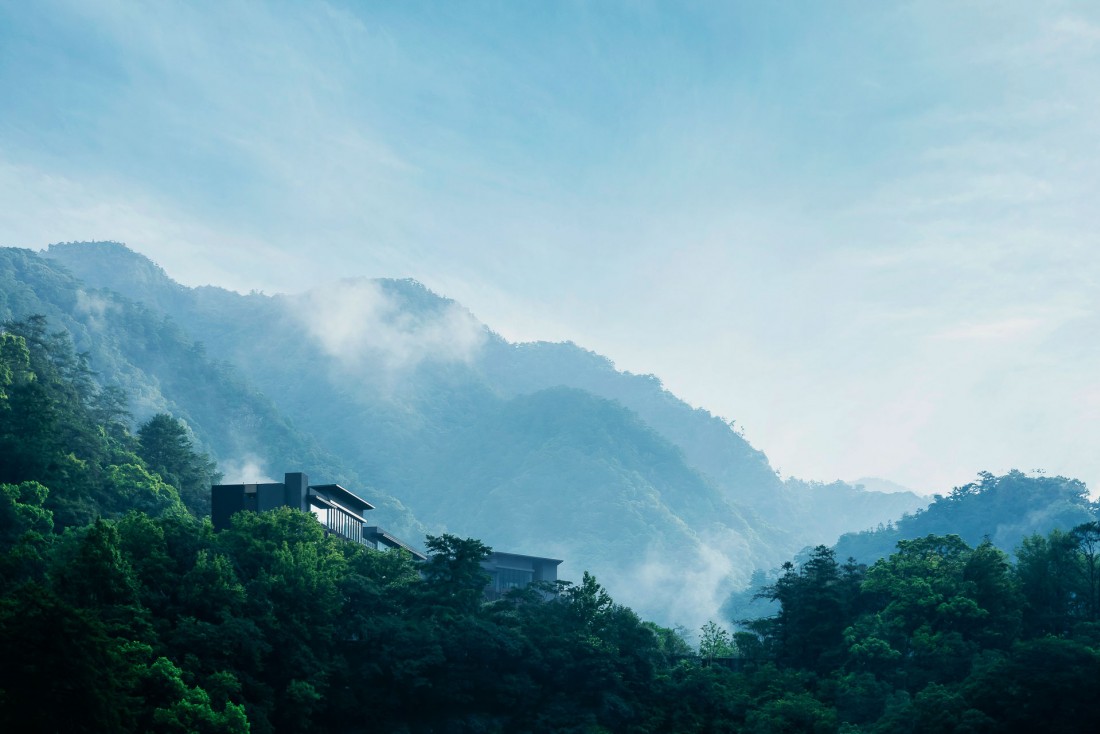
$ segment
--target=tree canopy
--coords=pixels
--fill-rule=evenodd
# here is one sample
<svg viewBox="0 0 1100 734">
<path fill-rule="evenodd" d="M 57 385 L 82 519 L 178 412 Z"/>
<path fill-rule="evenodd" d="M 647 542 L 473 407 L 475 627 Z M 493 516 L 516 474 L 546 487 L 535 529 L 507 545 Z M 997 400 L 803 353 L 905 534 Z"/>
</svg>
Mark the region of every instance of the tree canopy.
<svg viewBox="0 0 1100 734">
<path fill-rule="evenodd" d="M 486 601 L 481 563 L 491 549 L 479 540 L 445 534 L 427 538 L 431 558 L 420 566 L 402 552 L 381 552 L 329 535 L 311 515 L 286 508 L 235 515 L 229 529 L 215 533 L 198 500 L 199 489 L 214 476 L 210 460 L 195 450 L 183 423 L 159 414 L 131 434 L 122 393 L 95 387 L 84 359 L 40 318 L 5 324 L 0 341 L 0 719 L 3 731 L 334 732 L 777 732 L 1081 731 L 1100 716 L 1100 701 L 1086 687 L 1100 676 L 1100 531 L 1094 519 L 1024 538 L 1011 557 L 987 538 L 974 543 L 947 532 L 907 539 L 868 567 L 819 545 L 758 592 L 776 606 L 776 615 L 727 630 L 714 623 L 703 626 L 696 651 L 679 631 L 646 622 L 614 600 L 595 577 L 510 591 L 501 600 Z M 958 492 L 954 503 L 1025 486 L 1010 474 Z M 1063 482 L 1054 488 L 1072 495 L 1077 488 Z"/>
</svg>

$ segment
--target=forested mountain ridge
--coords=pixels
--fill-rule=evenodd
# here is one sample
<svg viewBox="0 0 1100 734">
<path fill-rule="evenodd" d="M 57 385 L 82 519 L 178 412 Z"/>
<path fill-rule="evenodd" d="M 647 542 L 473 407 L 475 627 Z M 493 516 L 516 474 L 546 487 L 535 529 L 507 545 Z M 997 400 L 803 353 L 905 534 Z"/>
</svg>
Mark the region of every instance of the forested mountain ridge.
<svg viewBox="0 0 1100 734">
<path fill-rule="evenodd" d="M 66 332 L 47 332 L 45 316 L 36 316 L 0 327 L 0 653 L 0 729 L 11 731 L 230 733 L 328 731 L 488 731 L 563 730 L 580 719 L 613 726 L 650 719 L 653 713 L 612 713 L 605 703 L 638 700 L 668 660 L 659 640 L 671 636 L 614 603 L 588 574 L 575 588 L 563 583 L 543 592 L 520 592 L 492 605 L 481 603 L 485 581 L 480 563 L 490 549 L 474 539 L 428 538 L 432 558 L 418 566 L 406 552 L 381 553 L 326 533 L 311 515 L 286 508 L 266 513 L 237 513 L 230 528 L 215 534 L 201 507 L 181 501 L 181 492 L 167 480 L 191 475 L 183 484 L 185 500 L 208 496 L 210 462 L 195 452 L 178 421 L 161 413 L 131 435 L 120 407 L 128 396 L 96 385 Z"/>
<path fill-rule="evenodd" d="M 26 250 L 0 248 L 0 322 L 45 315 L 48 331 L 61 330 L 70 336 L 77 351 L 87 355 L 90 377 L 128 397 L 122 409 L 141 422 L 158 413 L 167 413 L 183 420 L 198 447 L 216 457 L 223 471 L 240 472 L 250 465 L 311 466 L 320 476 L 353 484 L 390 515 L 391 526 L 406 532 L 421 532 L 422 526 L 393 498 L 359 482 L 356 473 L 347 464 L 289 421 L 268 398 L 253 387 L 242 373 L 227 362 L 211 359 L 204 345 L 192 339 L 172 318 L 110 291 L 89 288 L 66 270 Z"/>
<path fill-rule="evenodd" d="M 683 451 L 685 462 L 714 485 L 725 498 L 749 511 L 753 525 L 781 537 L 793 548 L 809 538 L 832 538 L 855 527 L 870 527 L 879 518 L 896 518 L 923 505 L 925 501 L 910 492 L 893 497 L 877 492 L 866 492 L 842 482 L 824 483 L 779 478 L 764 453 L 751 446 L 729 423 L 703 409 L 693 408 L 666 390 L 656 376 L 618 372 L 610 360 L 571 343 L 540 342 L 517 344 L 495 341 L 486 345 L 479 367 L 497 389 L 510 395 L 562 384 L 619 401 Z"/>
<path fill-rule="evenodd" d="M 416 527 L 405 507 L 428 529 L 476 535 L 508 550 L 565 557 L 567 576 L 577 562 L 597 572 L 623 600 L 657 619 L 695 623 L 694 615 L 711 615 L 731 588 L 747 583 L 753 567 L 771 568 L 805 545 L 832 541 L 844 530 L 872 526 L 922 504 L 919 498 L 860 493 L 842 486 L 779 481 L 765 458 L 722 420 L 675 399 L 655 378 L 619 373 L 608 360 L 569 344 L 509 344 L 456 304 L 411 281 L 348 280 L 318 291 L 288 296 L 242 295 L 211 287 L 184 288 L 145 258 L 116 243 L 54 245 L 37 266 L 47 271 L 59 264 L 86 283 L 69 286 L 87 294 L 103 287 L 176 328 L 251 391 L 266 400 L 272 416 L 257 423 L 284 422 L 332 462 L 304 462 L 301 468 L 327 478 L 354 477 L 372 500 L 388 497 L 376 521 L 403 530 Z M 199 390 L 179 399 L 206 403 L 173 408 L 204 438 L 218 413 Z M 93 316 L 111 323 L 115 312 L 90 313 L 59 297 L 57 311 L 85 325 Z M 270 475 L 286 470 L 288 453 L 253 451 Z M 203 445 L 220 460 L 239 458 L 224 437 Z"/>
<path fill-rule="evenodd" d="M 976 481 L 954 488 L 947 496 L 937 495 L 929 506 L 880 528 L 843 534 L 835 546 L 838 557 L 853 557 L 861 562 L 870 563 L 893 552 L 899 541 L 916 539 L 929 535 L 955 534 L 974 546 L 986 539 L 1007 553 L 1015 553 L 1025 538 L 1037 534 L 1046 534 L 1054 530 L 1067 530 L 1081 524 L 1097 521 L 1099 515 L 1097 505 L 1090 501 L 1088 490 L 1081 481 L 1059 476 L 1028 476 L 1018 470 L 999 477 L 983 471 Z"/>
<path fill-rule="evenodd" d="M 837 562 L 834 550 L 819 545 L 760 591 L 777 605 L 777 614 L 734 634 L 708 622 L 694 650 L 677 631 L 649 623 L 614 601 L 594 577 L 510 592 L 497 602 L 483 600 L 485 544 L 449 535 L 428 538 L 429 559 L 419 566 L 404 552 L 379 552 L 329 534 L 308 514 L 287 508 L 235 515 L 230 528 L 216 533 L 195 503 L 210 482 L 208 458 L 195 453 L 178 421 L 161 413 L 132 435 L 119 408 L 127 396 L 96 386 L 65 332 L 48 333 L 44 316 L 35 316 L 0 328 L 0 620 L 0 726 L 4 731 L 269 733 L 378 731 L 469 734 L 620 732 L 625 734 L 806 731 L 828 734 L 884 734 L 928 732 L 1091 731 L 1100 703 L 1086 688 L 1100 673 L 1100 526 L 1094 522 L 1026 537 L 1013 560 L 987 540 L 973 547 L 954 534 L 900 541 L 895 553 L 870 565 Z M 1038 485 L 1035 479 L 1009 474 L 957 492 L 956 503 L 988 494 L 1002 507 Z M 1078 496 L 1080 487 L 1063 480 L 1063 495 Z"/>
<path fill-rule="evenodd" d="M 986 543 L 1014 558 L 1033 536 L 1064 533 L 1075 527 L 1100 521 L 1100 504 L 1091 501 L 1086 486 L 1078 480 L 1041 475 L 1033 476 L 1014 470 L 1001 477 L 982 471 L 976 481 L 954 488 L 947 496 L 937 495 L 931 505 L 874 529 L 844 534 L 830 551 L 837 558 L 860 564 L 871 564 L 894 553 L 900 545 L 929 537 L 953 535 L 973 547 Z M 748 588 L 734 592 L 723 605 L 722 617 L 734 624 L 775 614 L 778 606 L 759 596 L 760 588 L 776 583 L 779 569 L 770 573 L 758 571 Z M 806 563 L 812 554 L 806 548 L 795 560 Z"/>
<path fill-rule="evenodd" d="M 470 370 L 477 379 L 460 376 L 464 389 L 487 387 L 504 398 L 558 386 L 574 387 L 621 403 L 683 452 L 686 463 L 713 483 L 731 501 L 750 508 L 755 517 L 771 525 L 771 532 L 788 532 L 791 527 L 812 528 L 810 535 L 828 538 L 856 528 L 869 527 L 926 503 L 909 492 L 891 499 L 876 492 L 861 494 L 859 503 L 838 497 L 834 508 L 819 490 L 824 485 L 842 495 L 840 483 L 781 482 L 764 453 L 754 448 L 725 421 L 702 409 L 693 408 L 663 388 L 657 377 L 621 372 L 605 357 L 570 343 L 509 343 L 492 332 L 454 302 L 432 293 L 413 280 L 360 281 L 365 289 L 378 288 L 383 307 L 365 309 L 369 318 L 386 309 L 415 320 L 460 312 L 459 327 L 475 333 L 470 339 L 478 343 L 456 371 Z M 252 363 L 258 371 L 278 360 L 255 358 L 251 345 L 245 352 L 239 349 L 260 322 L 262 296 L 241 296 L 211 287 L 186 290 L 142 256 L 114 243 L 52 245 L 48 252 L 89 282 L 112 289 L 141 302 L 157 304 L 182 322 L 193 324 L 196 335 L 220 354 L 236 354 L 235 364 Z M 289 308 L 299 310 L 318 306 L 315 300 L 293 297 L 274 297 Z M 275 389 L 280 383 L 272 379 L 259 380 L 265 390 Z M 226 308 L 243 317 L 226 324 Z M 818 495 L 812 507 L 806 503 L 807 495 Z"/>
</svg>

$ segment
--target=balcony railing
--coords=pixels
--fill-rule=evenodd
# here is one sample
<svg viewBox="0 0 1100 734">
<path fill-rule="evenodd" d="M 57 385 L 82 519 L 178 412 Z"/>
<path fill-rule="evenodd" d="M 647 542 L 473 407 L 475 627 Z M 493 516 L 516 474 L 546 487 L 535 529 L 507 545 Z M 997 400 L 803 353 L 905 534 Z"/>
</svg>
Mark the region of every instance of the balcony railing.
<svg viewBox="0 0 1100 734">
<path fill-rule="evenodd" d="M 323 527 L 329 531 L 351 541 L 361 543 L 368 543 L 363 534 L 364 523 L 338 507 L 314 507 L 313 512 Z"/>
</svg>

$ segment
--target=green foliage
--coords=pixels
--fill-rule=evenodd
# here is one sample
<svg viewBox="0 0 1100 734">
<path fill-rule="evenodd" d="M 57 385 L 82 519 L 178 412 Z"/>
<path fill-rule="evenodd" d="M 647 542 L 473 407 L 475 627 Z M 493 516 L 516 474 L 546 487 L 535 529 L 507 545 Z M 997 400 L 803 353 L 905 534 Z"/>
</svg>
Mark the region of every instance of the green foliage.
<svg viewBox="0 0 1100 734">
<path fill-rule="evenodd" d="M 33 380 L 35 376 L 30 367 L 30 354 L 24 337 L 4 332 L 0 334 L 0 401 L 6 401 L 8 397 L 7 391 L 14 386 L 19 386 Z M 4 409 L 9 407 L 3 402 Z"/>
<path fill-rule="evenodd" d="M 54 272 L 37 293 L 5 279 L 0 301 L 24 310 L 0 332 L 0 645 L 0 727 L 5 731 L 394 731 L 401 732 L 1076 731 L 1100 713 L 1081 687 L 1100 677 L 1097 527 L 1081 485 L 1070 480 L 986 475 L 899 527 L 906 532 L 956 516 L 995 521 L 989 538 L 946 535 L 944 527 L 908 538 L 867 568 L 822 546 L 790 565 L 762 592 L 779 608 L 775 617 L 750 623 L 731 636 L 713 624 L 703 629 L 702 659 L 687 655 L 682 634 L 643 622 L 586 572 L 579 583 L 518 591 L 490 604 L 482 599 L 484 543 L 447 535 L 429 538 L 432 560 L 419 567 L 401 553 L 381 553 L 325 535 L 312 516 L 289 510 L 237 514 L 231 528 L 216 534 L 182 506 L 210 466 L 179 422 L 155 415 L 145 436 L 130 436 L 126 395 L 96 385 L 88 360 L 46 319 L 25 313 L 46 292 L 60 302 L 71 283 Z M 637 539 L 607 527 L 648 527 L 653 507 L 692 520 L 731 507 L 668 446 L 621 407 L 577 391 L 553 390 L 526 398 L 440 405 L 439 412 L 465 424 L 409 461 L 440 451 L 429 466 L 457 465 L 472 436 L 486 439 L 499 453 L 480 451 L 468 478 L 499 465 L 494 487 L 504 499 L 517 471 L 574 460 L 603 473 L 607 483 L 578 490 L 575 522 L 592 524 L 602 542 L 630 547 Z M 179 333 L 118 300 L 113 302 L 140 333 L 148 364 L 181 356 Z M 216 384 L 196 347 L 187 370 L 173 372 L 177 391 Z M 535 506 L 504 502 L 538 521 L 563 501 L 549 484 Z M 403 424 L 401 441 L 375 451 L 411 445 L 425 436 Z M 648 492 L 672 484 L 698 490 L 698 497 Z M 35 267 L 35 258 L 8 255 L 15 268 Z M 1015 562 L 997 547 L 1019 537 Z M 294 432 L 274 432 L 284 447 Z M 510 434 L 539 443 L 538 452 Z M 621 487 L 638 490 L 624 502 Z"/>
<path fill-rule="evenodd" d="M 102 517 L 56 534 L 47 486 L 34 480 L 0 486 L 0 644 L 12 662 L 0 668 L 0 727 L 76 731 L 283 732 L 314 731 L 591 732 L 956 731 L 1034 730 L 1067 731 L 1098 713 L 1093 703 L 1075 696 L 1072 682 L 1100 676 L 1092 587 L 1096 541 L 1092 525 L 1025 541 L 1016 566 L 988 541 L 973 548 L 956 536 L 933 536 L 900 543 L 897 552 L 868 569 L 851 561 L 839 565 L 832 550 L 820 546 L 763 592 L 779 604 L 779 614 L 733 636 L 712 622 L 703 628 L 698 656 L 691 656 L 682 634 L 643 622 L 586 572 L 579 583 L 516 591 L 495 602 L 484 602 L 486 544 L 450 535 L 428 537 L 429 561 L 417 567 L 406 553 L 382 553 L 326 535 L 313 516 L 285 508 L 263 513 L 239 513 L 221 534 L 182 510 L 172 488 L 135 459 L 97 467 L 112 496 L 90 495 Z M 1064 569 L 1054 585 L 1039 583 L 1043 569 Z M 1064 637 L 1043 637 L 1041 627 L 1059 624 Z M 116 462 L 122 450 L 104 433 Z"/>
<path fill-rule="evenodd" d="M 469 610 L 479 604 L 490 577 L 481 567 L 481 562 L 488 558 L 493 550 L 474 538 L 462 539 L 450 534 L 438 536 L 427 535 L 426 542 L 429 558 L 421 569 L 427 583 L 429 596 L 433 602 L 463 610 Z"/>
<path fill-rule="evenodd" d="M 196 516 L 203 517 L 210 514 L 210 485 L 220 482 L 221 474 L 217 472 L 215 463 L 206 455 L 197 453 L 186 428 L 179 420 L 167 414 L 161 413 L 152 417 L 138 429 L 138 453 L 150 470 L 157 473 L 168 484 L 176 489 L 184 503 Z"/>
<path fill-rule="evenodd" d="M 986 538 L 1002 550 L 1013 551 L 1029 536 L 1048 533 L 1056 528 L 1067 529 L 1096 519 L 1094 506 L 1089 502 L 1087 489 L 1082 482 L 1064 477 L 1030 476 L 1015 470 L 1003 476 L 995 476 L 987 472 L 980 473 L 977 481 L 955 488 L 947 497 L 939 496 L 925 509 L 903 517 L 894 524 L 875 530 L 842 535 L 836 546 L 837 553 L 843 557 L 851 556 L 868 563 L 889 555 L 898 541 L 937 535 L 957 534 L 969 544 L 976 545 Z"/>
<path fill-rule="evenodd" d="M 27 481 L 18 485 L 0 484 L 0 559 L 0 589 L 20 580 L 33 576 L 42 566 L 49 536 L 53 530 L 53 514 L 43 506 L 49 492 L 43 485 L 33 481 Z"/>
<path fill-rule="evenodd" d="M 758 628 L 765 632 L 771 650 L 778 661 L 826 671 L 837 663 L 846 619 L 850 618 L 854 601 L 850 591 L 859 586 L 863 568 L 851 563 L 843 568 L 836 562 L 834 550 L 818 545 L 805 563 L 798 567 L 790 563 L 783 565 L 784 572 L 774 585 L 764 588 L 762 595 L 780 604 L 779 614 L 770 622 L 761 622 Z"/>
<path fill-rule="evenodd" d="M 84 355 L 76 354 L 67 332 L 49 332 L 45 317 L 33 315 L 24 320 L 4 323 L 0 356 L 4 368 L 0 372 L 0 451 L 6 459 L 0 464 L 0 481 L 21 486 L 30 481 L 49 488 L 41 505 L 60 528 L 80 526 L 99 517 L 117 518 L 134 509 L 154 515 L 182 510 L 179 488 L 184 488 L 193 498 L 201 492 L 207 496 L 212 467 L 207 457 L 195 453 L 190 444 L 177 441 L 170 450 L 149 454 L 161 461 L 159 468 L 148 465 L 139 454 L 144 446 L 132 437 L 126 424 L 125 397 L 117 389 L 97 388 Z M 169 416 L 160 416 L 149 433 L 149 446 L 175 423 Z M 158 470 L 162 468 L 179 487 L 167 483 Z"/>
<path fill-rule="evenodd" d="M 734 652 L 734 646 L 729 632 L 719 626 L 713 621 L 709 621 L 700 629 L 699 656 L 704 660 L 711 660 L 715 658 L 732 656 Z"/>
<path fill-rule="evenodd" d="M 786 668 L 811 675 L 800 693 L 774 698 L 745 719 L 756 729 L 831 730 L 890 732 L 963 731 L 1075 731 L 1095 715 L 1095 706 L 1075 693 L 1073 681 L 1096 680 L 1100 651 L 1092 592 L 1096 558 L 1096 529 L 1092 523 L 1023 540 L 1015 564 L 987 538 L 973 548 L 957 535 L 927 537 L 900 541 L 895 552 L 864 571 L 853 562 L 837 567 L 829 549 L 817 548 L 799 567 L 789 563 L 777 581 L 762 592 L 781 603 L 776 617 L 752 623 L 765 655 Z"/>
<path fill-rule="evenodd" d="M 653 634 L 656 639 L 659 650 L 670 660 L 682 659 L 690 656 L 695 652 L 687 638 L 688 631 L 682 627 L 667 628 L 648 621 L 642 624 Z"/>
</svg>

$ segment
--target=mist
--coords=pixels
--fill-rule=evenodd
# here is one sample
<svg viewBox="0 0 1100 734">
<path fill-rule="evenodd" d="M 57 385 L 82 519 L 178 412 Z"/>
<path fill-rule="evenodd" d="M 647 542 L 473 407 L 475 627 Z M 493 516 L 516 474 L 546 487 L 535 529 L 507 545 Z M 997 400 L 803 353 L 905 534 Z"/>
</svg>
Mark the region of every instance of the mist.
<svg viewBox="0 0 1100 734">
<path fill-rule="evenodd" d="M 288 306 L 306 327 L 326 355 L 346 368 L 379 367 L 391 374 L 411 370 L 425 360 L 466 363 L 472 362 L 487 339 L 486 329 L 470 313 L 454 302 L 446 302 L 442 307 L 419 311 L 406 308 L 380 282 L 364 279 L 341 281 L 292 298 Z"/>
</svg>

